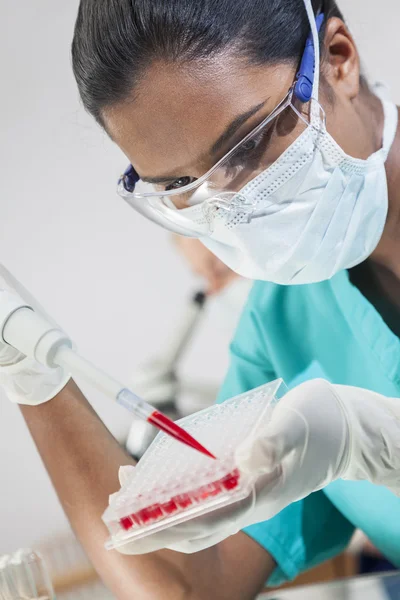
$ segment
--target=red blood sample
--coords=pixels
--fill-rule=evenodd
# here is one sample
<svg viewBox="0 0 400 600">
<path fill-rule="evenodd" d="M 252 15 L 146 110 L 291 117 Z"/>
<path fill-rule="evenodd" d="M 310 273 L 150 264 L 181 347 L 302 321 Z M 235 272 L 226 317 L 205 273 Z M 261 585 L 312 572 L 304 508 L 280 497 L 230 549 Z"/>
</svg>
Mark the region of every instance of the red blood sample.
<svg viewBox="0 0 400 600">
<path fill-rule="evenodd" d="M 174 497 L 172 499 L 177 505 L 178 507 L 182 508 L 186 508 L 192 504 L 192 500 L 188 494 L 182 494 Z"/>
<path fill-rule="evenodd" d="M 171 500 L 170 500 L 166 502 L 161 505 L 162 511 L 166 514 L 171 514 L 177 510 L 178 510 L 178 507 L 176 503 L 172 498 Z"/>
<path fill-rule="evenodd" d="M 130 518 L 129 517 L 125 517 L 119 520 L 122 527 L 126 530 L 128 530 L 132 528 L 133 526 L 133 524 Z"/>
<path fill-rule="evenodd" d="M 155 520 L 164 515 L 163 514 L 161 508 L 158 504 L 156 504 L 144 508 L 137 513 L 137 517 L 144 523 L 149 523 L 147 522 L 151 521 Z"/>
<path fill-rule="evenodd" d="M 195 502 L 201 502 L 202 498 L 203 500 L 202 494 L 203 496 L 203 488 L 199 488 L 195 490 L 194 489 L 191 493 L 191 496 Z"/>
<path fill-rule="evenodd" d="M 219 481 L 217 481 L 213 483 L 213 486 L 215 490 L 215 495 L 221 493 L 222 489 L 221 482 Z"/>
<path fill-rule="evenodd" d="M 159 504 L 155 504 L 149 508 L 151 518 L 154 520 L 158 519 L 163 516 L 163 513 L 160 505 Z"/>
<path fill-rule="evenodd" d="M 147 508 L 144 508 L 136 513 L 141 523 L 142 524 L 146 524 L 150 519 L 149 512 L 148 514 Z"/>
<path fill-rule="evenodd" d="M 217 458 L 211 453 L 186 431 L 175 423 L 172 420 L 162 413 L 158 411 L 154 411 L 148 419 L 148 422 L 155 426 L 169 435 L 189 446 L 214 459 Z"/>
<path fill-rule="evenodd" d="M 233 489 L 238 486 L 239 480 L 240 475 L 238 470 L 236 468 L 235 470 L 220 480 L 222 485 L 226 490 L 230 490 Z"/>
<path fill-rule="evenodd" d="M 210 497 L 217 495 L 221 490 L 220 486 L 217 487 L 214 483 L 213 483 L 206 485 L 199 488 L 193 492 L 192 491 L 192 495 L 197 502 L 200 502 Z"/>
<path fill-rule="evenodd" d="M 140 525 L 144 525 L 148 523 L 159 519 L 174 512 L 179 509 L 185 509 L 192 505 L 194 500 L 196 502 L 201 502 L 220 493 L 224 490 L 231 490 L 237 487 L 239 483 L 240 473 L 237 468 L 219 480 L 198 488 L 189 493 L 180 494 L 175 496 L 163 504 L 156 504 L 150 505 L 127 517 L 120 520 L 121 526 L 126 530 L 131 529 L 135 524 Z"/>
</svg>

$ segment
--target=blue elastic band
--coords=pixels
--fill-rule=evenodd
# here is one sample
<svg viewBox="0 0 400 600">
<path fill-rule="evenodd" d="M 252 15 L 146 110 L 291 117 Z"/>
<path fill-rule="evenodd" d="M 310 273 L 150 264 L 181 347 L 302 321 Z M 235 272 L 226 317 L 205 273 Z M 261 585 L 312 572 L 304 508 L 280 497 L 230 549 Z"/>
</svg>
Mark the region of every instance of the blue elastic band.
<svg viewBox="0 0 400 600">
<path fill-rule="evenodd" d="M 140 178 L 135 170 L 132 165 L 129 165 L 120 179 L 120 182 L 122 182 L 126 191 L 132 193 L 135 189 L 136 184 Z"/>
<path fill-rule="evenodd" d="M 297 76 L 297 79 L 294 90 L 294 95 L 303 103 L 309 102 L 312 97 L 313 86 L 314 82 L 315 64 L 315 59 L 314 46 L 312 33 L 311 31 L 307 40 L 303 56 Z M 324 14 L 322 13 L 316 17 L 316 25 L 318 33 L 319 33 L 324 20 Z"/>
</svg>

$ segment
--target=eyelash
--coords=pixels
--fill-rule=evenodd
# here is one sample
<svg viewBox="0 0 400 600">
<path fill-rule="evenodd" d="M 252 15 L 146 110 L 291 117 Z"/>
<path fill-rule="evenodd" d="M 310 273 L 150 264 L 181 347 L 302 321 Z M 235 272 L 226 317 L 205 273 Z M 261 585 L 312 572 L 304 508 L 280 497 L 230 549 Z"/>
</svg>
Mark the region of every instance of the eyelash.
<svg viewBox="0 0 400 600">
<path fill-rule="evenodd" d="M 246 166 L 246 164 L 252 160 L 257 156 L 257 152 L 260 152 L 260 147 L 262 142 L 266 142 L 262 149 L 264 152 L 270 143 L 273 130 L 271 126 L 270 128 L 262 130 L 259 134 L 247 142 L 248 143 L 254 141 L 256 145 L 250 149 L 241 148 L 224 164 L 225 168 L 230 169 Z"/>
<path fill-rule="evenodd" d="M 169 184 L 164 187 L 165 191 L 169 191 L 175 189 L 179 189 L 180 187 L 184 187 L 188 185 L 194 181 L 196 179 L 186 176 L 188 177 L 182 177 Z M 181 181 L 185 181 L 183 180 L 188 180 L 188 181 L 180 185 L 176 185 Z"/>
<path fill-rule="evenodd" d="M 249 150 L 242 148 L 229 159 L 227 161 L 223 166 L 228 170 L 242 166 L 246 166 L 246 162 L 252 160 L 260 148 L 261 143 L 266 139 L 266 143 L 263 149 L 265 150 L 270 144 L 273 128 L 271 127 L 263 130 L 260 133 L 247 143 L 254 141 L 256 142 L 255 146 Z M 195 181 L 195 178 L 187 177 L 182 177 L 177 180 L 169 184 L 164 187 L 165 191 L 169 191 L 175 189 L 179 189 L 180 187 L 184 187 Z M 186 181 L 182 185 L 177 185 L 180 181 Z"/>
</svg>

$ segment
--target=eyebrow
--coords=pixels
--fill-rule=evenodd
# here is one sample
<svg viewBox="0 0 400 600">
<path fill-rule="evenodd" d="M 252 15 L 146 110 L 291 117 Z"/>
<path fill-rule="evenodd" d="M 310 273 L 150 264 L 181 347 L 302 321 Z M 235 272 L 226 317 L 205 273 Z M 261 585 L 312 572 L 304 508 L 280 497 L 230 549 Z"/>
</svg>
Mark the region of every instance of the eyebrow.
<svg viewBox="0 0 400 600">
<path fill-rule="evenodd" d="M 259 112 L 265 105 L 269 99 L 268 97 L 265 101 L 251 108 L 237 117 L 230 123 L 222 134 L 210 149 L 208 155 L 215 156 L 221 149 L 234 135 L 240 128 L 245 123 L 253 116 Z M 141 180 L 148 183 L 159 184 L 175 180 L 182 176 L 183 169 L 181 169 L 180 175 L 167 175 L 159 177 L 141 177 Z"/>
<path fill-rule="evenodd" d="M 242 125 L 246 122 L 263 108 L 269 99 L 268 99 L 250 109 L 246 112 L 240 115 L 231 122 L 224 132 L 213 145 L 209 153 L 212 155 L 214 155 L 229 141 Z"/>
</svg>

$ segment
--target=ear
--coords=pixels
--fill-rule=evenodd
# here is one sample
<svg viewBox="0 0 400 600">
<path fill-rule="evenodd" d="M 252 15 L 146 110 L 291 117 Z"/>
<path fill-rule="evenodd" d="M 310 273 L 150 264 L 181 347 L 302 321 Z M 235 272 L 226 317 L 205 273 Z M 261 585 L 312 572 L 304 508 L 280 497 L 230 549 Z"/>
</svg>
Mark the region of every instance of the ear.
<svg viewBox="0 0 400 600">
<path fill-rule="evenodd" d="M 349 100 L 353 100 L 358 94 L 360 90 L 360 61 L 358 52 L 354 41 L 348 29 L 343 21 L 338 18 L 334 17 L 328 20 L 325 33 L 324 44 L 324 64 L 323 66 L 325 78 L 336 93 L 346 96 Z"/>
</svg>

